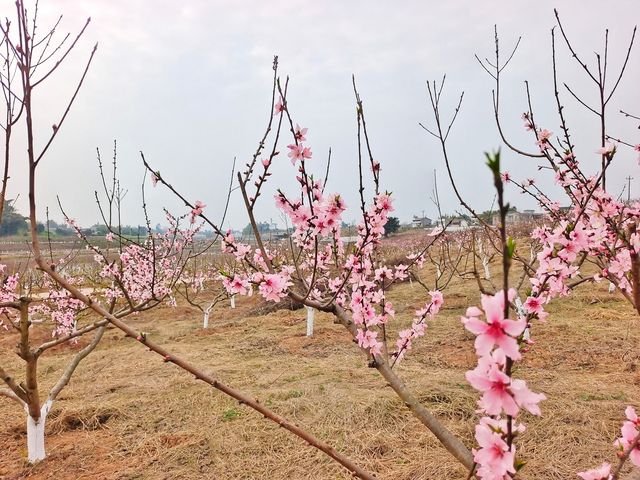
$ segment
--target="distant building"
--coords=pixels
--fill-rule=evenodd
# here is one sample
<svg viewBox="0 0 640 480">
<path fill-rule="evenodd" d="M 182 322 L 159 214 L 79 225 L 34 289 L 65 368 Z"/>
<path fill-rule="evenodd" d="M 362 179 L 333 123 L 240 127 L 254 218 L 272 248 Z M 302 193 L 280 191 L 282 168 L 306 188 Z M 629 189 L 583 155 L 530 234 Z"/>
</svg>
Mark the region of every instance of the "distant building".
<svg viewBox="0 0 640 480">
<path fill-rule="evenodd" d="M 447 231 L 450 232 L 461 231 L 466 230 L 475 226 L 475 224 L 467 218 L 463 217 L 442 217 L 437 222 L 437 229 L 443 225 L 444 225 Z"/>
<path fill-rule="evenodd" d="M 425 216 L 421 217 L 415 216 L 414 214 L 412 222 L 412 227 L 415 228 L 426 228 L 431 227 L 433 224 L 433 220 Z"/>
<path fill-rule="evenodd" d="M 276 227 L 274 228 L 270 228 L 269 230 L 260 232 L 263 239 L 269 241 L 277 241 L 284 240 L 289 238 L 291 232 L 285 229 L 280 229 Z M 252 231 L 250 236 L 254 236 Z"/>
<path fill-rule="evenodd" d="M 511 225 L 536 221 L 541 220 L 545 218 L 545 214 L 540 212 L 536 212 L 533 210 L 524 210 L 520 212 L 515 209 L 511 209 L 507 214 L 505 220 L 507 225 Z M 492 225 L 497 226 L 500 224 L 500 214 L 496 212 L 492 215 L 491 220 Z"/>
<path fill-rule="evenodd" d="M 359 237 L 357 236 L 343 236 L 340 238 L 343 243 L 346 244 L 356 243 L 358 241 Z"/>
<path fill-rule="evenodd" d="M 573 207 L 574 206 L 562 206 L 564 207 L 559 207 L 558 212 L 563 215 L 567 215 L 572 211 Z"/>
</svg>

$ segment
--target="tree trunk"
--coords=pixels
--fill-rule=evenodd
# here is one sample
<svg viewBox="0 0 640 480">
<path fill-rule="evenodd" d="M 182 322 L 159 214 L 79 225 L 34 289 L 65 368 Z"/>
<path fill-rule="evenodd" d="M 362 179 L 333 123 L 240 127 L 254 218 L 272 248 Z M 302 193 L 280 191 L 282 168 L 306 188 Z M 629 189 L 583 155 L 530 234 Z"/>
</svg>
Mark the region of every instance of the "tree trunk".
<svg viewBox="0 0 640 480">
<path fill-rule="evenodd" d="M 311 307 L 306 307 L 307 311 L 307 325 L 306 336 L 310 338 L 313 334 L 314 322 L 314 317 L 315 309 Z"/>
<path fill-rule="evenodd" d="M 27 440 L 28 462 L 33 464 L 45 459 L 46 455 L 45 450 L 45 427 L 46 419 L 52 405 L 52 400 L 47 400 L 41 408 L 39 417 L 36 421 L 31 415 L 27 414 Z"/>
<path fill-rule="evenodd" d="M 484 276 L 485 280 L 487 280 L 491 279 L 491 273 L 489 267 L 489 260 L 490 259 L 483 255 L 482 262 L 484 270 Z"/>
</svg>

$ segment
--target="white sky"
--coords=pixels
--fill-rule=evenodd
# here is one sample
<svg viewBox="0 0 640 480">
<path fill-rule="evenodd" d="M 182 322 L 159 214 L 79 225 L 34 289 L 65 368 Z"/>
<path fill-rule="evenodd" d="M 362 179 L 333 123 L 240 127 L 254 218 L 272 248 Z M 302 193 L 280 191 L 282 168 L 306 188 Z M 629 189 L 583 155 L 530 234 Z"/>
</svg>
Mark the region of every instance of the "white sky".
<svg viewBox="0 0 640 480">
<path fill-rule="evenodd" d="M 207 203 L 207 213 L 217 218 L 222 210 L 232 159 L 236 156 L 241 165 L 249 159 L 266 125 L 270 96 L 272 55 L 279 54 L 282 75 L 291 75 L 289 106 L 295 121 L 309 128 L 308 142 L 314 153 L 313 170 L 321 174 L 329 147 L 333 148 L 332 171 L 327 189 L 343 193 L 350 208 L 346 220 L 357 218 L 356 129 L 351 74 L 355 73 L 364 105 L 375 155 L 382 162 L 382 187 L 395 193 L 397 214 L 403 222 L 422 211 L 434 218 L 436 210 L 429 199 L 436 168 L 444 211 L 453 212 L 457 207 L 436 142 L 418 126 L 418 122 L 432 123 L 425 81 L 447 75 L 444 104 L 451 107 L 465 89 L 463 108 L 450 138 L 454 173 L 466 198 L 481 210 L 489 208 L 493 195 L 482 152 L 501 146 L 490 109 L 492 81 L 474 60 L 474 54 L 493 55 L 493 23 L 497 23 L 505 52 L 521 34 L 523 44 L 503 78 L 503 120 L 514 142 L 533 151 L 533 141 L 523 130 L 520 115 L 526 110 L 523 81 L 530 81 L 538 124 L 559 132 L 551 91 L 550 28 L 554 25 L 553 6 L 558 7 L 575 47 L 592 65 L 602 45 L 605 27 L 610 28 L 610 71 L 618 70 L 640 8 L 638 0 L 616 1 L 587 0 L 545 1 L 327 1 L 323 2 L 289 1 L 41 0 L 41 31 L 61 12 L 65 15 L 61 30 L 75 32 L 89 15 L 93 18 L 87 34 L 54 79 L 36 95 L 37 132 L 42 140 L 57 120 L 95 41 L 99 49 L 80 95 L 39 173 L 39 211 L 49 204 L 54 218 L 60 219 L 55 198 L 58 194 L 69 214 L 85 226 L 100 220 L 92 193 L 99 185 L 95 155 L 96 146 L 110 159 L 113 139 L 118 140 L 121 181 L 130 190 L 123 214 L 124 223 L 142 223 L 139 191 L 143 173 L 139 151 L 176 187 L 192 199 Z M 611 134 L 639 143 L 638 125 L 615 114 L 620 108 L 640 114 L 640 49 L 635 48 L 626 76 L 611 104 Z M 599 139 L 596 119 L 563 92 L 566 113 L 578 144 L 579 160 L 596 168 Z M 283 153 L 257 212 L 258 219 L 280 221 L 271 196 L 276 185 L 292 192 L 294 171 Z M 640 174 L 634 153 L 623 149 L 610 175 L 609 188 L 618 193 L 628 175 L 633 175 L 632 194 L 640 196 Z M 593 101 L 597 93 L 559 41 L 560 76 Z M 161 206 L 183 211 L 167 191 L 147 189 L 153 224 L 162 220 Z M 516 179 L 535 175 L 537 161 L 506 154 L 505 166 Z M 238 192 L 233 195 L 228 224 L 240 228 L 248 222 Z M 24 171 L 17 164 L 12 172 L 10 196 L 27 190 Z M 512 189 L 509 193 L 511 203 L 523 209 L 533 204 Z M 2 16 L 13 15 L 13 2 L 4 1 Z M 25 210 L 26 196 L 21 193 L 18 208 Z M 23 161 L 21 149 L 15 148 L 14 158 Z"/>
</svg>

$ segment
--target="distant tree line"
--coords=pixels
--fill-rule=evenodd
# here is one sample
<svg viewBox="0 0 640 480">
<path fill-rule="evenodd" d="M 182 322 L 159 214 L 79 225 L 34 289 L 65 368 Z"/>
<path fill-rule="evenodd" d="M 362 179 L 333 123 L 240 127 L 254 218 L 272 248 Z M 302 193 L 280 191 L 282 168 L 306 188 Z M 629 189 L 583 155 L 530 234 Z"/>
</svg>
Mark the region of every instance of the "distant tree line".
<svg viewBox="0 0 640 480">
<path fill-rule="evenodd" d="M 25 217 L 19 214 L 16 210 L 12 200 L 4 200 L 4 208 L 0 225 L 0 236 L 4 236 L 17 235 L 28 231 L 29 225 Z"/>
<path fill-rule="evenodd" d="M 0 237 L 24 235 L 28 233 L 29 229 L 29 223 L 28 218 L 20 214 L 15 207 L 13 200 L 5 200 L 4 207 L 0 224 Z M 54 220 L 48 220 L 48 230 L 50 235 L 56 237 L 62 237 L 73 236 L 76 234 L 75 230 L 65 223 L 59 223 Z M 147 227 L 143 225 L 133 226 L 127 226 L 120 227 L 120 232 L 123 236 L 138 237 L 143 237 L 147 235 Z M 106 225 L 96 224 L 87 228 L 81 228 L 81 232 L 85 235 L 90 236 L 105 236 L 109 231 Z M 37 227 L 37 232 L 44 235 L 47 231 L 47 227 L 43 222 L 38 222 Z M 159 224 L 156 228 L 157 231 L 162 230 Z"/>
</svg>

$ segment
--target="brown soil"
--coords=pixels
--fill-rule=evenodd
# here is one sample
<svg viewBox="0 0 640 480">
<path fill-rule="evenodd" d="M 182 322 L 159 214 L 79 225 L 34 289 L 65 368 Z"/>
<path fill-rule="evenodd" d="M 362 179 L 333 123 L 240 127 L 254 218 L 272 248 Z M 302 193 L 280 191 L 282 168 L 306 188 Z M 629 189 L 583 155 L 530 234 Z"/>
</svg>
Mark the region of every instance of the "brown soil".
<svg viewBox="0 0 640 480">
<path fill-rule="evenodd" d="M 95 352 L 84 361 L 55 404 L 47 424 L 47 460 L 31 467 L 25 463 L 25 415 L 12 403 L 0 397 L 0 478 L 5 479 L 330 479 L 351 478 L 324 455 L 224 395 L 191 378 L 115 330 L 109 331 Z M 342 327 L 326 314 L 317 314 L 314 338 L 305 338 L 305 310 L 281 310 L 261 316 L 250 316 L 260 306 L 256 297 L 239 299 L 235 311 L 221 304 L 211 319 L 211 329 L 201 330 L 201 314 L 187 307 L 158 309 L 129 319 L 131 325 L 233 386 L 253 394 L 272 409 L 298 423 L 349 456 L 382 479 L 464 479 L 464 472 L 436 440 L 409 412 L 360 353 Z M 542 418 L 522 417 L 527 427 L 518 444 L 520 457 L 527 462 L 523 479 L 571 479 L 578 470 L 598 466 L 603 460 L 616 461 L 613 446 L 626 404 L 640 406 L 640 321 L 621 297 L 606 293 L 606 287 L 589 286 L 551 306 L 549 323 L 534 325 L 536 342 L 514 374 L 527 380 L 532 390 L 546 393 Z M 464 372 L 474 366 L 473 338 L 463 330 L 458 317 L 468 305 L 476 304 L 478 296 L 472 285 L 455 284 L 445 292 L 446 307 L 429 327 L 427 334 L 397 369 L 419 398 L 471 447 L 477 395 L 464 380 Z M 390 293 L 399 317 L 395 328 L 409 324 L 412 312 L 426 300 L 426 292 L 416 285 L 402 284 Z M 77 346 L 70 345 L 47 354 L 40 364 L 43 392 L 54 383 Z M 21 363 L 12 350 L 16 338 L 4 333 L 0 338 L 0 362 L 19 378 Z"/>
</svg>

